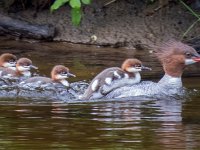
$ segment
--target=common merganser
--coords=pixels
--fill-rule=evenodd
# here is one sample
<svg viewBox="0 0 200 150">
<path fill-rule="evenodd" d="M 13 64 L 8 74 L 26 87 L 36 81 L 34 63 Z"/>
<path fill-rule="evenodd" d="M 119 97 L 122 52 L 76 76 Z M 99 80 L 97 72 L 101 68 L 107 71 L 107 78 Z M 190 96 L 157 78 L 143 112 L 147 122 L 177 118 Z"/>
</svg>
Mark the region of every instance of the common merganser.
<svg viewBox="0 0 200 150">
<path fill-rule="evenodd" d="M 141 81 L 141 77 L 139 72 L 143 70 L 151 70 L 150 68 L 143 66 L 141 61 L 137 59 L 126 59 L 123 63 L 121 67 L 122 68 L 116 67 L 114 67 L 108 68 L 104 70 L 95 77 L 91 82 L 89 86 L 86 90 L 84 94 L 81 97 L 80 95 L 80 99 L 91 99 L 100 98 L 102 97 L 111 91 L 115 89 L 126 85 L 130 85 L 138 83 Z"/>
<path fill-rule="evenodd" d="M 69 68 L 66 67 L 62 65 L 57 65 L 55 66 L 54 66 L 51 72 L 51 78 L 38 76 L 29 78 L 26 80 L 21 82 L 20 84 L 29 84 L 31 87 L 31 83 L 32 85 L 36 84 L 38 85 L 39 83 L 39 86 L 43 84 L 52 83 L 60 83 L 65 86 L 67 87 L 69 86 L 69 82 L 66 80 L 65 79 L 69 77 L 75 77 L 75 75 L 69 72 Z"/>
<path fill-rule="evenodd" d="M 38 69 L 36 66 L 32 65 L 32 61 L 30 59 L 26 58 L 21 58 L 17 61 L 16 66 L 16 70 L 15 70 L 8 68 L 2 68 L 2 70 L 0 72 L 0 77 L 7 78 L 14 78 L 18 77 L 17 78 L 22 76 L 26 77 L 30 77 L 31 75 L 30 70 L 31 68 Z"/>
<path fill-rule="evenodd" d="M 9 68 L 15 70 L 16 69 L 15 65 L 16 66 L 17 57 L 14 55 L 9 53 L 5 53 L 1 55 L 0 56 L 0 70 L 3 68 Z"/>
<path fill-rule="evenodd" d="M 169 41 L 165 43 L 164 43 L 155 50 L 155 54 L 160 61 L 163 67 L 165 74 L 161 80 L 157 83 L 151 82 L 150 81 L 146 82 L 142 82 L 134 85 L 121 87 L 112 91 L 105 96 L 107 98 L 118 98 L 136 96 L 150 96 L 150 97 L 158 95 L 171 95 L 178 94 L 181 92 L 182 88 L 182 82 L 181 78 L 184 68 L 188 65 L 193 64 L 197 62 L 200 62 L 200 56 L 196 51 L 195 49 L 190 46 L 187 45 L 177 41 Z"/>
</svg>

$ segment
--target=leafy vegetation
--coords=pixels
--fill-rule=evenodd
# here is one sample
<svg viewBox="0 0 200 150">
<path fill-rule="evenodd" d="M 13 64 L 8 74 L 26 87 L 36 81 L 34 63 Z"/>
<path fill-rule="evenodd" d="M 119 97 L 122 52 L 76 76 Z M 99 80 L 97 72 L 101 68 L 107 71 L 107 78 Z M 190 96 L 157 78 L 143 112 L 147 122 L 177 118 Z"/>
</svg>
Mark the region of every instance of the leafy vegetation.
<svg viewBox="0 0 200 150">
<path fill-rule="evenodd" d="M 52 12 L 58 9 L 62 6 L 66 4 L 70 5 L 71 9 L 71 16 L 73 25 L 77 25 L 76 26 L 80 24 L 82 16 L 82 13 L 81 8 L 83 4 L 88 5 L 89 3 L 90 5 L 92 0 L 55 0 L 55 1 L 51 6 L 50 8 L 51 12 Z"/>
</svg>

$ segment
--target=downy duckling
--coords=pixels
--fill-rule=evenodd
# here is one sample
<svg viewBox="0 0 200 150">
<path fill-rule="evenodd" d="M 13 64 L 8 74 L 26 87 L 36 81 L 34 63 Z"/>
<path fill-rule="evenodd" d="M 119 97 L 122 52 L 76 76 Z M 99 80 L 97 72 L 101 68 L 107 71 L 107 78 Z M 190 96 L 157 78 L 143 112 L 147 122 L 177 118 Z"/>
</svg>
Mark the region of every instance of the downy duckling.
<svg viewBox="0 0 200 150">
<path fill-rule="evenodd" d="M 0 72 L 2 68 L 9 68 L 15 70 L 16 70 L 16 65 L 17 57 L 14 55 L 9 53 L 5 53 L 1 55 L 0 56 Z"/>
<path fill-rule="evenodd" d="M 80 99 L 87 99 L 87 100 L 91 99 L 100 98 L 102 97 L 111 91 L 115 89 L 126 85 L 130 85 L 138 83 L 141 81 L 141 76 L 139 72 L 143 70 L 150 70 L 152 69 L 144 66 L 143 66 L 141 61 L 137 59 L 126 59 L 123 63 L 121 67 L 122 68 L 116 67 L 114 67 L 108 68 L 104 70 L 95 77 L 91 82 L 89 86 L 86 90 L 84 94 L 81 97 L 80 95 Z"/>
<path fill-rule="evenodd" d="M 8 68 L 2 68 L 2 70 L 0 72 L 0 77 L 11 79 L 12 78 L 18 78 L 22 76 L 23 77 L 30 77 L 31 75 L 30 69 L 32 68 L 37 69 L 39 69 L 36 66 L 32 65 L 32 61 L 30 59 L 26 58 L 21 58 L 17 61 L 16 66 L 16 70 L 15 70 Z"/>
<path fill-rule="evenodd" d="M 75 75 L 69 72 L 69 68 L 62 65 L 58 65 L 54 66 L 51 72 L 51 78 L 38 76 L 37 77 L 33 77 L 29 78 L 26 80 L 21 82 L 20 84 L 28 84 L 30 85 L 35 83 L 40 85 L 50 83 L 60 83 L 65 86 L 67 87 L 69 86 L 69 82 L 66 79 L 69 77 L 75 77 Z"/>
</svg>

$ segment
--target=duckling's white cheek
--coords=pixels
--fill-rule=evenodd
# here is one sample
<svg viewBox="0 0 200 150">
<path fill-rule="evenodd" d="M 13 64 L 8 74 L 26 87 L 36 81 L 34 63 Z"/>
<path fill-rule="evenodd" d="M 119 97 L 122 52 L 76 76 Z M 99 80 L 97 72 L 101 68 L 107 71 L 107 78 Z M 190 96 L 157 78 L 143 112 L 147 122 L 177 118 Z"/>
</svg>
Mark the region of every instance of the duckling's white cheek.
<svg viewBox="0 0 200 150">
<path fill-rule="evenodd" d="M 96 91 L 98 86 L 99 81 L 97 80 L 96 80 L 92 83 L 91 87 L 92 91 Z"/>
<path fill-rule="evenodd" d="M 56 79 L 61 80 L 62 79 L 66 79 L 67 77 L 68 76 L 63 76 L 58 74 L 57 76 L 56 74 Z"/>
<path fill-rule="evenodd" d="M 29 71 L 30 69 L 31 68 L 27 67 L 18 66 L 17 68 L 18 70 L 23 72 L 24 71 Z"/>
<path fill-rule="evenodd" d="M 141 68 L 138 68 L 130 67 L 126 69 L 128 72 L 134 72 L 132 73 L 137 72 L 141 71 Z"/>
<path fill-rule="evenodd" d="M 112 80 L 112 78 L 109 78 L 109 77 L 105 79 L 105 83 L 109 85 L 111 84 Z"/>
<path fill-rule="evenodd" d="M 14 64 L 9 63 L 5 63 L 4 62 L 3 67 L 14 67 L 16 65 Z"/>
<path fill-rule="evenodd" d="M 196 63 L 193 59 L 185 59 L 185 65 L 188 65 Z"/>
</svg>

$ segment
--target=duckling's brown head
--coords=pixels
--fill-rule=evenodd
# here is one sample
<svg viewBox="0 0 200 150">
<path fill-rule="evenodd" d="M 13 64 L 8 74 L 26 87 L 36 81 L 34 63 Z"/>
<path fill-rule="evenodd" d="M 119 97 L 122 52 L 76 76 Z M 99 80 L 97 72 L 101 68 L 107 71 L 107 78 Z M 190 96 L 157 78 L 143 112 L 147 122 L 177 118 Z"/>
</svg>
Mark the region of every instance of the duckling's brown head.
<svg viewBox="0 0 200 150">
<path fill-rule="evenodd" d="M 32 61 L 30 59 L 26 58 L 20 58 L 17 62 L 16 66 L 17 70 L 21 72 L 28 71 L 32 68 L 36 69 L 38 68 L 32 65 Z"/>
<path fill-rule="evenodd" d="M 0 58 L 0 67 L 15 67 L 16 65 L 17 57 L 14 55 L 9 53 L 5 53 L 1 55 Z"/>
<path fill-rule="evenodd" d="M 129 73 L 134 73 L 139 72 L 143 70 L 150 70 L 152 69 L 144 66 L 143 66 L 141 61 L 137 59 L 126 59 L 123 63 L 121 67 L 123 70 Z"/>
<path fill-rule="evenodd" d="M 51 72 L 51 78 L 54 80 L 61 80 L 65 79 L 69 77 L 75 77 L 75 75 L 74 75 L 69 72 L 69 68 L 62 65 L 58 65 L 54 66 Z"/>
</svg>

